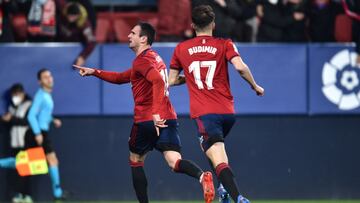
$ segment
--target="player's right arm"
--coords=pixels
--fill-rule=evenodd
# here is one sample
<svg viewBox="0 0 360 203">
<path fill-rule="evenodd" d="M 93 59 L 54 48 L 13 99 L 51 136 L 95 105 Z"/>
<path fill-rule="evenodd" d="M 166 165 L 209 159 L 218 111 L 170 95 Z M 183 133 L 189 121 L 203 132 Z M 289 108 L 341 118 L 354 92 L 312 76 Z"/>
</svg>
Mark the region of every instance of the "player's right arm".
<svg viewBox="0 0 360 203">
<path fill-rule="evenodd" d="M 186 83 L 186 80 L 184 75 L 180 75 L 180 70 L 172 68 L 170 68 L 169 77 L 169 85 L 172 86 L 181 85 Z"/>
<path fill-rule="evenodd" d="M 37 93 L 36 94 L 34 100 L 31 106 L 27 116 L 27 119 L 29 123 L 31 130 L 32 130 L 36 140 L 37 144 L 41 145 L 43 141 L 43 137 L 41 131 L 39 122 L 37 118 L 38 114 L 40 110 L 43 98 L 41 94 Z"/>
<path fill-rule="evenodd" d="M 254 78 L 249 68 L 243 61 L 240 56 L 236 56 L 231 59 L 231 62 L 242 78 L 250 84 L 251 88 L 255 91 L 257 95 L 262 96 L 264 95 L 264 89 L 256 83 Z"/>
<path fill-rule="evenodd" d="M 84 67 L 75 65 L 72 65 L 79 70 L 79 74 L 84 77 L 85 76 L 94 76 L 99 78 L 105 81 L 116 84 L 120 84 L 129 83 L 130 81 L 131 72 L 131 68 L 123 72 L 114 72 L 101 70 L 93 68 Z"/>
<path fill-rule="evenodd" d="M 180 73 L 182 70 L 181 64 L 178 57 L 180 51 L 178 50 L 180 49 L 179 44 L 175 49 L 170 63 L 169 80 L 169 82 L 168 80 L 170 86 L 182 85 L 183 84 L 186 82 L 185 77 L 184 75 L 180 75 Z"/>
</svg>

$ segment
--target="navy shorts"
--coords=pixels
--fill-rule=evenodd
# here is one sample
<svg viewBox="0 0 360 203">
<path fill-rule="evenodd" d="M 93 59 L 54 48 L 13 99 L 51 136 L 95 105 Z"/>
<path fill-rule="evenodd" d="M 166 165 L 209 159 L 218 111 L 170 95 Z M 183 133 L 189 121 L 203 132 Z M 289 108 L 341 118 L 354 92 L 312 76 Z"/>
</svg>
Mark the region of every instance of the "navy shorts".
<svg viewBox="0 0 360 203">
<path fill-rule="evenodd" d="M 198 131 L 198 136 L 202 147 L 204 152 L 206 152 L 214 143 L 219 142 L 224 142 L 224 138 L 227 136 L 235 122 L 235 118 L 234 114 L 206 114 L 194 119 L 195 120 Z"/>
<path fill-rule="evenodd" d="M 181 145 L 178 128 L 178 123 L 176 119 L 171 120 L 167 120 L 165 124 L 169 126 L 165 128 L 160 128 L 160 134 L 158 137 L 156 131 L 153 121 L 149 121 L 134 123 L 131 132 L 128 143 L 130 151 L 139 155 L 143 155 L 155 148 L 157 150 L 161 152 L 168 151 L 175 151 L 180 152 L 181 148 Z"/>
<path fill-rule="evenodd" d="M 35 138 L 35 136 L 31 129 L 30 128 L 26 131 L 25 138 L 25 149 L 34 148 L 32 147 L 37 147 L 39 146 L 36 141 Z M 41 145 L 43 148 L 45 152 L 45 154 L 48 154 L 54 152 L 54 149 L 50 139 L 49 140 L 49 135 L 47 131 L 41 131 L 41 132 L 43 136 L 43 144 Z"/>
</svg>

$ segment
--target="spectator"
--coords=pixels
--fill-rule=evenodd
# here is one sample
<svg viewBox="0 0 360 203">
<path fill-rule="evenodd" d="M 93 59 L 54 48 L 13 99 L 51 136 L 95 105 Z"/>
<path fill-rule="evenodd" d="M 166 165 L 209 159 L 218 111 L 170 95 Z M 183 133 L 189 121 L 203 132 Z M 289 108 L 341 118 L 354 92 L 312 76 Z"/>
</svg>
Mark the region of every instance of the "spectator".
<svg viewBox="0 0 360 203">
<path fill-rule="evenodd" d="M 96 15 L 95 10 L 92 3 L 91 4 L 91 0 L 68 0 L 68 2 L 76 2 L 80 4 L 85 7 L 86 10 L 88 15 L 88 18 L 90 22 L 94 29 L 95 31 L 96 25 Z M 65 0 L 60 0 L 63 1 Z"/>
<path fill-rule="evenodd" d="M 341 5 L 330 0 L 311 0 L 309 7 L 309 29 L 308 27 L 310 39 L 313 42 L 335 42 L 335 20 L 336 16 L 342 12 Z"/>
<path fill-rule="evenodd" d="M 232 36 L 233 29 L 236 25 L 236 20 L 232 17 L 229 14 L 232 8 L 232 7 L 227 4 L 227 1 L 223 0 L 208 0 L 206 4 L 210 5 L 213 9 L 216 16 L 217 16 L 215 20 L 216 26 L 214 32 L 215 37 L 231 38 Z"/>
<path fill-rule="evenodd" d="M 74 64 L 79 65 L 83 65 L 88 57 L 96 46 L 96 40 L 94 34 L 94 28 L 90 22 L 87 11 L 86 11 L 85 7 L 78 3 L 74 2 L 70 2 L 65 4 L 63 8 L 63 15 L 61 19 L 59 27 L 58 40 L 62 42 L 81 42 L 84 46 L 84 48 L 75 61 Z"/>
<path fill-rule="evenodd" d="M 285 27 L 284 32 L 284 41 L 287 42 L 303 42 L 307 41 L 306 35 L 305 32 L 306 28 L 305 23 L 305 17 L 301 20 L 298 20 L 289 25 Z M 301 14 L 305 16 L 305 4 L 304 6 L 303 0 L 287 0 L 285 3 L 284 12 L 286 16 L 291 16 L 295 14 L 293 13 L 297 13 Z"/>
<path fill-rule="evenodd" d="M 56 4 L 54 0 L 32 0 L 32 2 L 28 16 L 28 27 L 29 41 L 34 42 L 45 42 L 54 41 L 56 34 L 56 25 L 57 21 L 56 16 Z"/>
<path fill-rule="evenodd" d="M 193 34 L 191 26 L 191 4 L 190 0 L 179 0 L 175 1 L 163 0 L 158 0 L 158 13 L 159 19 L 158 30 L 158 34 L 160 38 L 160 41 L 181 41 L 188 38 L 191 38 Z"/>
<path fill-rule="evenodd" d="M 0 42 L 13 42 L 14 40 L 13 30 L 11 25 L 11 21 L 10 14 L 12 12 L 13 8 L 13 3 L 15 2 L 8 0 L 0 0 Z"/>
<path fill-rule="evenodd" d="M 238 21 L 242 21 L 245 22 L 245 27 L 242 32 L 238 33 L 242 33 L 244 37 L 236 37 L 238 41 L 250 42 L 255 42 L 256 40 L 256 36 L 259 22 L 256 15 L 256 1 L 254 0 L 237 0 L 238 5 L 243 9 L 242 13 L 238 14 L 242 14 L 237 17 Z"/>
<path fill-rule="evenodd" d="M 231 15 L 236 21 L 236 25 L 234 28 L 232 35 L 233 40 L 237 41 L 246 42 L 254 41 L 253 37 L 252 37 L 255 30 L 254 26 L 258 26 L 257 25 L 256 21 L 254 21 L 256 18 L 256 4 L 254 0 L 236 0 L 232 2 L 230 0 L 229 3 L 231 3 L 227 6 L 231 6 L 233 11 L 232 10 Z"/>
<path fill-rule="evenodd" d="M 193 7 L 195 7 L 203 4 L 205 5 L 209 5 L 212 7 L 215 14 L 217 16 L 215 20 L 216 27 L 214 31 L 214 36 L 226 38 L 230 38 L 236 41 L 251 41 L 251 27 L 245 23 L 246 19 L 251 17 L 251 13 L 250 16 L 248 16 L 250 12 L 247 10 L 252 10 L 245 7 L 246 3 L 242 0 L 193 0 Z"/>
<path fill-rule="evenodd" d="M 285 29 L 298 21 L 303 21 L 304 17 L 304 13 L 298 12 L 285 12 L 286 8 L 282 1 L 274 0 L 268 0 L 270 1 L 265 1 L 261 3 L 261 4 L 257 6 L 257 14 L 260 19 L 260 23 L 257 38 L 257 42 L 282 42 L 286 39 L 285 36 Z"/>
<path fill-rule="evenodd" d="M 344 9 L 347 15 L 351 17 L 352 19 L 352 32 L 353 40 L 356 44 L 356 48 L 357 56 L 356 62 L 360 67 L 360 1 L 358 0 L 344 0 L 342 1 Z"/>
<path fill-rule="evenodd" d="M 10 125 L 10 134 L 11 154 L 11 158 L 0 159 L 0 167 L 15 168 L 15 157 L 17 153 L 24 149 L 25 143 L 25 134 L 29 126 L 26 117 L 28 112 L 31 105 L 31 101 L 30 97 L 26 94 L 22 85 L 20 84 L 15 84 L 10 88 L 11 98 L 11 104 L 8 109 L 8 113 L 2 116 L 2 121 Z M 12 200 L 13 203 L 31 203 L 32 199 L 30 195 L 30 190 L 29 177 L 21 177 L 18 175 L 16 175 L 15 186 L 15 195 Z"/>
</svg>

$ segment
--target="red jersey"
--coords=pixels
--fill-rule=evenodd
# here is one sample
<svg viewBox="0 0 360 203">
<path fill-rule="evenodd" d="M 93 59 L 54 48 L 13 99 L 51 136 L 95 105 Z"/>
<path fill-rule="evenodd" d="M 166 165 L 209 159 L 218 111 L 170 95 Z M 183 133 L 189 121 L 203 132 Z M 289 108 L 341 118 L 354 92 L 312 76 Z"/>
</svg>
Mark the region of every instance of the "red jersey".
<svg viewBox="0 0 360 203">
<path fill-rule="evenodd" d="M 141 122 L 146 121 L 153 120 L 152 114 L 160 114 L 161 119 L 176 119 L 177 117 L 173 107 L 169 99 L 168 95 L 168 82 L 167 78 L 168 76 L 166 66 L 160 56 L 154 51 L 150 49 L 147 49 L 137 56 L 133 62 L 133 66 L 131 70 L 130 82 L 131 82 L 135 106 L 134 110 L 134 114 L 135 122 Z M 153 85 L 154 86 L 153 82 L 148 80 L 149 72 L 155 69 L 162 79 L 161 85 L 159 89 L 157 89 L 161 91 L 154 99 Z"/>
<path fill-rule="evenodd" d="M 206 114 L 234 114 L 234 109 L 233 98 L 230 89 L 228 70 L 228 62 L 234 57 L 239 55 L 237 49 L 231 40 L 222 39 L 209 36 L 199 36 L 183 42 L 177 45 L 172 58 L 170 66 L 173 69 L 184 70 L 184 73 L 190 97 L 190 112 L 192 119 Z"/>
<path fill-rule="evenodd" d="M 135 123 L 153 120 L 153 114 L 159 114 L 161 119 L 176 119 L 177 117 L 173 107 L 169 99 L 167 73 L 166 66 L 160 56 L 154 51 L 150 49 L 147 49 L 137 56 L 133 62 L 133 67 L 123 72 L 115 72 L 100 70 L 96 70 L 94 73 L 95 76 L 110 83 L 121 84 L 131 82 L 134 101 L 135 105 L 134 110 L 134 117 Z"/>
</svg>

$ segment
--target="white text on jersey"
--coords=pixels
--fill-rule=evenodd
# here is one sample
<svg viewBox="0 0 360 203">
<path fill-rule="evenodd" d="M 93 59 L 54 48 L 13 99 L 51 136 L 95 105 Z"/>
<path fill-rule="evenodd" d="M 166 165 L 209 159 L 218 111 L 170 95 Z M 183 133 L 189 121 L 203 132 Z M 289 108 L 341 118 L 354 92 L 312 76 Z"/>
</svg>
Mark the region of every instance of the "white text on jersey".
<svg viewBox="0 0 360 203">
<path fill-rule="evenodd" d="M 203 53 L 205 52 L 210 53 L 214 55 L 216 54 L 217 48 L 210 46 L 194 46 L 196 47 L 192 47 L 188 49 L 189 54 L 192 55 L 196 53 Z"/>
</svg>

